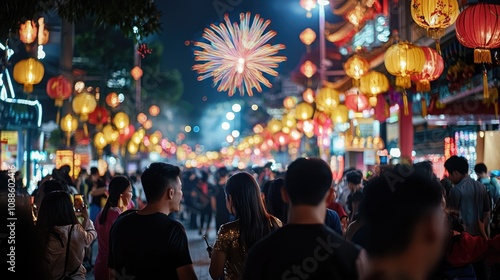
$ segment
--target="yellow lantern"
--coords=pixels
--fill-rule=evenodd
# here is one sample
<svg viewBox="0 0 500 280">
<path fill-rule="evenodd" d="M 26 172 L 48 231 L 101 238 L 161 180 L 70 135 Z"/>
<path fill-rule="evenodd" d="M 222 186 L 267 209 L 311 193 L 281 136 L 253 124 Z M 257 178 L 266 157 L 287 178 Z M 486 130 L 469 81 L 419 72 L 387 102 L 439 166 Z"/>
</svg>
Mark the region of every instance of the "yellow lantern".
<svg viewBox="0 0 500 280">
<path fill-rule="evenodd" d="M 71 133 L 77 129 L 78 125 L 78 120 L 71 115 L 72 114 L 68 114 L 62 118 L 61 121 L 60 126 L 62 131 L 67 133 L 66 134 L 67 141 L 65 145 L 70 146 L 70 141 Z"/>
<path fill-rule="evenodd" d="M 109 125 L 104 126 L 102 130 L 103 133 L 105 137 L 105 139 L 107 143 L 111 143 L 115 142 L 118 138 L 119 136 L 119 132 L 115 130 L 112 126 L 113 125 L 107 124 Z"/>
<path fill-rule="evenodd" d="M 415 23 L 427 30 L 427 36 L 436 40 L 436 48 L 439 54 L 440 53 L 439 40 L 444 34 L 445 29 L 455 23 L 460 12 L 457 0 L 411 0 L 411 14 Z"/>
<path fill-rule="evenodd" d="M 44 68 L 42 63 L 37 60 L 33 58 L 30 58 L 19 61 L 14 67 L 14 73 L 13 71 L 15 81 L 19 83 L 24 85 L 23 91 L 30 94 L 33 90 L 33 85 L 40 83 L 44 75 Z"/>
<path fill-rule="evenodd" d="M 315 31 L 310 28 L 306 28 L 305 30 L 300 33 L 299 37 L 302 43 L 309 47 L 315 40 L 316 39 L 316 35 Z"/>
<path fill-rule="evenodd" d="M 307 88 L 302 94 L 303 101 L 309 103 L 313 103 L 315 99 L 315 92 L 311 88 Z"/>
<path fill-rule="evenodd" d="M 283 128 L 294 128 L 296 125 L 296 120 L 294 115 L 290 114 L 287 114 L 283 116 L 282 123 Z"/>
<path fill-rule="evenodd" d="M 138 145 L 135 143 L 131 141 L 127 144 L 127 149 L 130 154 L 133 155 L 137 154 L 137 153 L 139 149 Z"/>
<path fill-rule="evenodd" d="M 403 94 L 404 112 L 406 116 L 408 113 L 408 99 L 405 88 L 406 89 L 411 87 L 411 81 L 410 76 L 421 72 L 425 64 L 426 60 L 424 51 L 420 47 L 407 42 L 400 42 L 393 45 L 386 50 L 384 60 L 387 71 L 392 75 L 396 76 L 396 86 L 403 88 Z"/>
<path fill-rule="evenodd" d="M 267 128 L 270 132 L 275 133 L 281 131 L 282 127 L 282 122 L 279 120 L 273 118 L 273 119 L 270 120 L 267 125 Z"/>
<path fill-rule="evenodd" d="M 310 104 L 303 102 L 301 103 L 299 103 L 295 108 L 295 118 L 299 120 L 306 120 L 311 119 L 314 113 L 314 109 L 311 104 Z"/>
<path fill-rule="evenodd" d="M 346 105 L 339 105 L 332 111 L 331 116 L 331 120 L 335 123 L 343 123 L 348 122 L 348 109 Z"/>
<path fill-rule="evenodd" d="M 31 20 L 27 20 L 25 23 L 20 25 L 19 33 L 19 37 L 22 42 L 26 44 L 30 44 L 35 41 L 35 40 L 37 36 L 37 28 L 35 22 Z"/>
<path fill-rule="evenodd" d="M 72 105 L 73 110 L 75 113 L 80 115 L 80 120 L 83 121 L 87 121 L 88 119 L 88 115 L 93 112 L 97 106 L 97 102 L 94 96 L 94 95 L 84 91 L 73 98 Z"/>
<path fill-rule="evenodd" d="M 289 110 L 294 108 L 297 102 L 297 99 L 295 97 L 289 96 L 283 100 L 283 104 L 284 108 L 289 109 Z"/>
<path fill-rule="evenodd" d="M 339 96 L 339 92 L 333 89 L 333 88 L 324 87 L 319 90 L 317 97 L 316 95 L 316 103 L 317 109 L 324 112 L 328 114 L 330 113 L 339 105 L 340 101 Z"/>
<path fill-rule="evenodd" d="M 154 117 L 155 116 L 157 116 L 160 112 L 160 108 L 156 105 L 152 105 L 149 109 L 149 111 L 150 115 Z"/>
<path fill-rule="evenodd" d="M 94 139 L 94 145 L 96 148 L 100 157 L 102 155 L 102 151 L 106 146 L 108 144 L 104 135 L 103 132 L 99 132 L 95 134 Z"/>
<path fill-rule="evenodd" d="M 113 118 L 113 122 L 117 128 L 117 129 L 122 130 L 129 126 L 129 117 L 126 113 L 122 112 L 118 112 Z"/>
<path fill-rule="evenodd" d="M 357 54 L 354 54 L 353 56 L 348 59 L 344 65 L 344 69 L 347 75 L 350 77 L 354 79 L 354 86 L 357 87 L 359 86 L 359 79 L 367 73 L 370 69 L 370 65 L 368 61 L 364 58 Z"/>
<path fill-rule="evenodd" d="M 389 82 L 387 77 L 382 73 L 375 71 L 369 71 L 365 76 L 361 77 L 360 82 L 360 91 L 363 93 L 370 95 L 375 95 L 388 91 L 389 87 Z"/>
</svg>

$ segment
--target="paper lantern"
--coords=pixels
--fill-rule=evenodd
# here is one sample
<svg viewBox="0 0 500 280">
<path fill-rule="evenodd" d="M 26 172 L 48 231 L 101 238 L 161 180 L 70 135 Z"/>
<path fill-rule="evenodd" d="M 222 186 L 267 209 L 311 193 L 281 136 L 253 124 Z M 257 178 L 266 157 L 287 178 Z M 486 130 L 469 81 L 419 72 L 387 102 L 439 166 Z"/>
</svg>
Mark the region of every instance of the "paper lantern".
<svg viewBox="0 0 500 280">
<path fill-rule="evenodd" d="M 494 4 L 479 3 L 479 4 L 470 5 L 461 12 L 458 17 L 456 23 L 456 36 L 459 42 L 466 47 L 474 49 L 474 63 L 492 63 L 490 49 L 492 49 L 500 47 L 500 5 Z M 485 99 L 489 98 L 488 88 L 487 73 L 486 69 L 484 69 L 483 74 L 484 96 Z"/>
<path fill-rule="evenodd" d="M 444 69 L 444 63 L 443 59 L 436 50 L 428 47 L 421 47 L 424 52 L 426 60 L 423 69 L 420 73 L 415 74 L 410 77 L 412 81 L 416 82 L 416 90 L 422 92 L 427 92 L 431 90 L 430 86 L 430 82 L 435 80 L 439 78 L 442 73 Z"/>
<path fill-rule="evenodd" d="M 35 22 L 31 20 L 27 20 L 25 23 L 20 25 L 19 33 L 19 37 L 22 42 L 26 44 L 30 44 L 35 41 L 35 40 L 37 36 L 37 28 Z"/>
<path fill-rule="evenodd" d="M 296 119 L 294 115 L 289 113 L 289 114 L 284 115 L 282 121 L 282 131 L 283 129 L 284 128 L 294 128 L 296 125 Z"/>
<path fill-rule="evenodd" d="M 368 61 L 359 55 L 358 54 L 354 54 L 353 56 L 348 59 L 344 65 L 344 69 L 347 75 L 352 78 L 354 79 L 354 86 L 359 86 L 359 79 L 367 73 L 370 69 L 370 65 Z"/>
<path fill-rule="evenodd" d="M 295 118 L 299 120 L 306 120 L 311 119 L 314 113 L 314 109 L 311 104 L 310 104 L 303 102 L 301 103 L 299 103 L 295 108 Z"/>
<path fill-rule="evenodd" d="M 310 28 L 306 28 L 305 30 L 300 33 L 299 37 L 302 43 L 303 43 L 307 46 L 309 46 L 314 42 L 316 38 L 316 34 L 315 31 Z"/>
<path fill-rule="evenodd" d="M 62 107 L 64 100 L 68 99 L 71 95 L 73 90 L 71 82 L 61 75 L 59 76 L 50 78 L 47 83 L 46 90 L 49 97 L 55 100 L 55 107 Z"/>
<path fill-rule="evenodd" d="M 284 108 L 289 109 L 289 110 L 294 108 L 297 103 L 297 99 L 295 97 L 289 96 L 285 98 L 284 97 L 283 104 Z"/>
<path fill-rule="evenodd" d="M 14 67 L 14 73 L 13 71 L 15 81 L 19 83 L 24 85 L 23 90 L 26 93 L 31 93 L 33 90 L 33 85 L 40 83 L 44 75 L 44 68 L 42 63 L 37 60 L 33 58 L 30 58 L 19 61 Z"/>
<path fill-rule="evenodd" d="M 347 108 L 356 112 L 361 112 L 369 108 L 369 104 L 368 99 L 365 95 L 359 92 L 359 90 L 354 90 L 349 93 L 346 92 L 346 95 L 345 104 Z"/>
<path fill-rule="evenodd" d="M 302 94 L 303 101 L 309 103 L 313 103 L 315 99 L 315 92 L 311 88 L 307 88 Z"/>
<path fill-rule="evenodd" d="M 106 96 L 106 104 L 112 108 L 116 108 L 120 103 L 118 96 L 118 94 L 114 92 L 110 93 Z"/>
<path fill-rule="evenodd" d="M 300 4 L 302 8 L 304 8 L 307 12 L 307 16 L 309 19 L 312 15 L 311 10 L 315 8 L 316 6 L 316 0 L 300 0 Z"/>
<path fill-rule="evenodd" d="M 425 63 L 425 55 L 423 51 L 420 47 L 407 42 L 400 42 L 389 47 L 386 51 L 384 59 L 385 67 L 390 74 L 396 76 L 396 86 L 406 89 L 411 88 L 411 83 L 410 76 L 421 72 Z"/>
<path fill-rule="evenodd" d="M 78 94 L 73 98 L 72 105 L 73 110 L 76 114 L 80 115 L 80 120 L 83 121 L 87 121 L 88 119 L 89 114 L 93 112 L 96 108 L 97 107 L 97 103 L 95 96 L 85 91 L 79 94 Z"/>
<path fill-rule="evenodd" d="M 106 141 L 106 142 L 111 143 L 115 142 L 118 138 L 119 136 L 119 132 L 114 129 L 111 124 L 108 124 L 103 127 L 102 131 L 105 137 Z"/>
<path fill-rule="evenodd" d="M 317 68 L 315 64 L 308 60 L 307 59 L 300 67 L 300 72 L 305 76 L 308 78 L 310 78 L 317 72 Z"/>
<path fill-rule="evenodd" d="M 157 116 L 160 112 L 160 108 L 156 105 L 152 105 L 149 109 L 149 111 L 150 115 L 154 117 L 155 116 Z"/>
<path fill-rule="evenodd" d="M 129 126 L 129 117 L 126 113 L 122 112 L 118 112 L 113 118 L 113 122 L 117 129 L 121 131 L 125 129 L 125 128 Z"/>
<path fill-rule="evenodd" d="M 316 105 L 317 109 L 324 112 L 328 114 L 331 113 L 334 108 L 337 107 L 340 102 L 339 94 L 340 93 L 332 88 L 324 87 L 319 90 L 319 91 L 316 97 Z"/>
<path fill-rule="evenodd" d="M 277 133 L 275 132 L 281 131 L 282 127 L 282 122 L 279 120 L 272 118 L 268 123 L 266 128 L 272 133 Z"/>
<path fill-rule="evenodd" d="M 130 71 L 132 78 L 133 76 L 133 79 L 137 81 L 141 78 L 143 74 L 143 70 L 138 66 L 134 66 L 136 67 L 132 68 L 131 73 Z"/>
<path fill-rule="evenodd" d="M 96 125 L 98 130 L 99 130 L 103 127 L 102 126 L 108 122 L 109 116 L 107 109 L 101 106 L 99 106 L 90 114 L 89 115 L 89 123 Z"/>
<path fill-rule="evenodd" d="M 341 104 L 334 109 L 331 114 L 331 120 L 336 124 L 348 122 L 348 109 L 346 105 Z"/>
<path fill-rule="evenodd" d="M 138 145 L 134 143 L 131 140 L 127 145 L 127 149 L 130 154 L 133 155 L 137 154 L 137 153 L 139 149 Z"/>
<path fill-rule="evenodd" d="M 108 144 L 104 135 L 103 132 L 99 132 L 95 134 L 94 139 L 94 146 L 99 150 L 101 150 L 106 147 L 107 143 Z"/>
<path fill-rule="evenodd" d="M 49 39 L 49 32 L 45 27 L 44 21 L 44 17 L 40 17 L 38 20 L 39 27 L 38 32 L 38 45 L 44 45 L 48 43 Z"/>
<path fill-rule="evenodd" d="M 411 14 L 414 21 L 420 26 L 427 30 L 427 36 L 436 40 L 436 47 L 440 54 L 439 45 L 439 40 L 444 34 L 445 29 L 453 24 L 457 19 L 460 12 L 457 0 L 411 0 Z"/>
<path fill-rule="evenodd" d="M 137 121 L 142 125 L 143 123 L 147 121 L 148 117 L 145 115 L 147 114 L 145 114 L 141 112 L 142 113 L 139 113 L 137 117 Z"/>
<path fill-rule="evenodd" d="M 372 70 L 362 77 L 360 79 L 360 92 L 370 95 L 376 95 L 388 91 L 389 87 L 389 82 L 387 76 L 382 73 Z"/>
<path fill-rule="evenodd" d="M 62 118 L 61 121 L 60 126 L 62 131 L 67 133 L 66 134 L 67 146 L 70 146 L 70 141 L 71 133 L 77 129 L 78 127 L 78 122 L 77 118 L 74 117 L 70 114 L 68 114 Z"/>
</svg>

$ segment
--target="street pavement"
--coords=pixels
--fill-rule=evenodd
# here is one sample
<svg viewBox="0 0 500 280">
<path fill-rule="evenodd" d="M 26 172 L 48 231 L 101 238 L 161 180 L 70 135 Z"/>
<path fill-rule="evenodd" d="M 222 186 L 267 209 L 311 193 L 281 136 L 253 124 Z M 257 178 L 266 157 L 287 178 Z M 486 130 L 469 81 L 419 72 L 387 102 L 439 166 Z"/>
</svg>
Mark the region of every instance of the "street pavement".
<svg viewBox="0 0 500 280">
<path fill-rule="evenodd" d="M 208 271 L 210 262 L 206 249 L 206 245 L 201 235 L 198 234 L 198 230 L 190 229 L 185 225 L 187 235 L 189 244 L 189 248 L 191 256 L 194 266 L 195 272 L 199 280 L 210 280 L 211 278 Z M 209 233 L 208 238 L 209 244 L 213 246 L 214 240 L 215 242 L 216 233 L 213 226 Z M 94 242 L 93 247 L 93 263 L 95 263 L 95 258 L 96 258 L 98 249 L 97 242 Z M 90 280 L 94 280 L 94 276 L 92 272 L 88 272 L 86 279 Z"/>
</svg>

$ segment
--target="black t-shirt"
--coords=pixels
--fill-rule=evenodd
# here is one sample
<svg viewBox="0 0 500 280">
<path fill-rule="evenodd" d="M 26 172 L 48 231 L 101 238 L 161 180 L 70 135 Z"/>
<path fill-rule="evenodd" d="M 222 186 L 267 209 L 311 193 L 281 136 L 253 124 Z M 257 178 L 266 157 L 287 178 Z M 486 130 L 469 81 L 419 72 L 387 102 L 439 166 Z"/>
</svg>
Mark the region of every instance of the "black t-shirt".
<svg viewBox="0 0 500 280">
<path fill-rule="evenodd" d="M 120 274 L 121 279 L 132 279 L 136 280 L 145 279 L 158 279 L 159 274 L 164 279 L 178 279 L 177 268 L 193 263 L 189 252 L 187 235 L 184 228 L 181 223 L 172 219 L 163 213 L 157 213 L 149 215 L 140 215 L 135 212 L 129 212 L 121 215 L 114 223 L 110 231 L 109 253 L 108 266 L 114 269 L 117 274 Z"/>
<path fill-rule="evenodd" d="M 230 214 L 226 206 L 226 200 L 224 188 L 224 185 L 222 185 L 216 184 L 214 191 L 215 189 L 216 209 L 216 224 L 219 226 L 226 223 L 230 222 Z"/>
<path fill-rule="evenodd" d="M 352 212 L 353 210 L 353 205 L 354 203 L 358 203 L 362 201 L 364 195 L 362 189 L 358 190 L 353 193 L 350 193 L 348 196 L 347 200 L 347 204 L 349 212 Z"/>
<path fill-rule="evenodd" d="M 322 224 L 299 225 L 295 224 L 287 224 L 260 241 L 251 248 L 247 256 L 243 279 L 248 280 L 261 279 L 306 279 L 310 280 L 319 279 L 358 279 L 358 273 L 356 263 L 361 250 L 349 242 L 329 228 Z"/>
<path fill-rule="evenodd" d="M 89 191 L 93 189 L 92 188 L 96 183 L 97 188 L 106 188 L 106 184 L 103 180 L 99 178 L 95 184 L 91 179 L 87 182 L 89 190 Z M 92 196 L 92 198 L 90 204 L 92 205 L 96 205 L 100 207 L 101 207 L 101 201 L 102 199 L 106 199 L 106 195 L 103 194 L 103 195 Z"/>
</svg>

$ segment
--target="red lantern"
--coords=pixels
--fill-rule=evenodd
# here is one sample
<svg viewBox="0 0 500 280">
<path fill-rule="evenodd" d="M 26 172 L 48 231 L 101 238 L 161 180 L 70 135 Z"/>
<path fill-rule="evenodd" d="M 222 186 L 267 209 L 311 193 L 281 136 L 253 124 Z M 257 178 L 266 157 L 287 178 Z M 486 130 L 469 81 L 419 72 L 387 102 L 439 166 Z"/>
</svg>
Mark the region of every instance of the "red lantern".
<svg viewBox="0 0 500 280">
<path fill-rule="evenodd" d="M 71 96 L 72 92 L 72 86 L 70 81 L 69 81 L 61 75 L 59 76 L 50 78 L 47 83 L 46 90 L 49 97 L 55 100 L 55 107 L 63 107 L 63 101 L 67 99 Z"/>
<path fill-rule="evenodd" d="M 492 63 L 490 49 L 492 49 L 500 47 L 500 5 L 494 4 L 479 3 L 477 4 L 471 5 L 464 9 L 459 15 L 456 22 L 456 37 L 461 44 L 469 48 L 474 48 L 474 63 Z M 487 74 L 486 69 L 483 72 L 484 98 L 489 99 Z"/>
<path fill-rule="evenodd" d="M 121 145 L 123 145 L 131 138 L 135 131 L 135 127 L 131 124 L 129 126 L 124 129 L 122 133 L 121 132 L 118 138 L 118 143 Z"/>
<path fill-rule="evenodd" d="M 89 115 L 89 123 L 96 125 L 98 130 L 100 130 L 103 125 L 107 123 L 109 119 L 109 115 L 107 109 L 101 106 L 99 106 L 90 114 Z"/>
<path fill-rule="evenodd" d="M 331 127 L 332 125 L 332 120 L 331 120 L 329 115 L 323 112 L 320 112 L 315 115 L 314 120 L 317 125 L 318 126 L 327 127 Z"/>
<path fill-rule="evenodd" d="M 347 92 L 346 91 L 345 104 L 349 109 L 354 111 L 355 112 L 361 112 L 369 108 L 369 104 L 368 99 L 365 95 L 359 92 L 359 90 L 355 92 L 353 91 L 349 93 Z"/>
<path fill-rule="evenodd" d="M 417 91 L 422 92 L 426 92 L 430 91 L 430 81 L 433 81 L 439 78 L 442 73 L 444 69 L 444 63 L 443 58 L 439 55 L 437 51 L 431 48 L 427 47 L 421 47 L 424 52 L 425 56 L 425 63 L 422 71 L 421 72 L 411 76 L 412 81 L 416 82 L 416 87 Z"/>
</svg>

